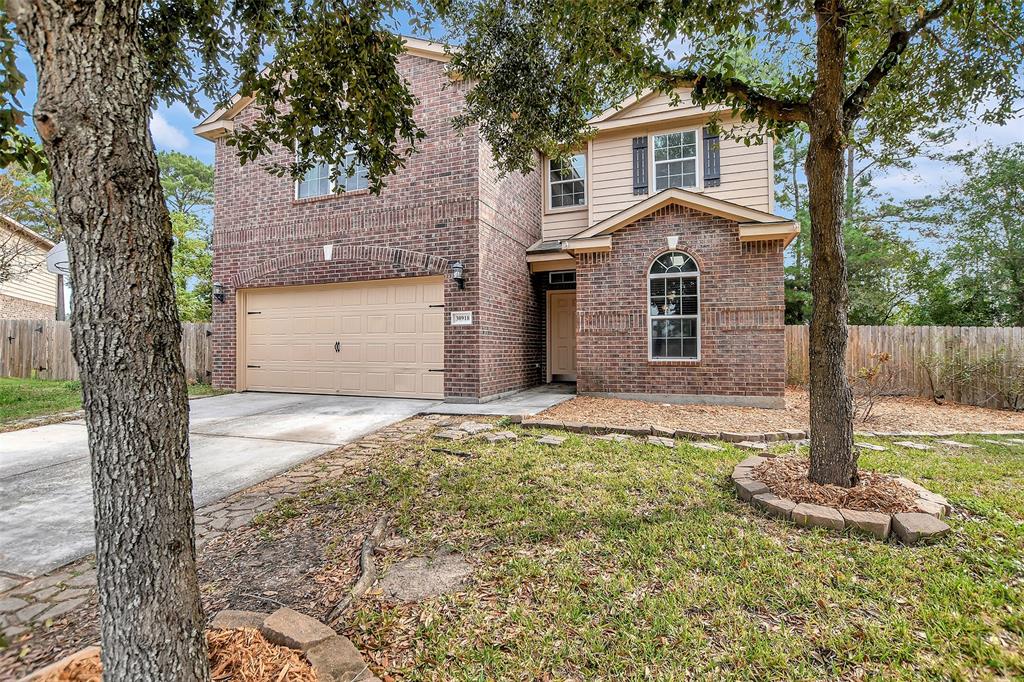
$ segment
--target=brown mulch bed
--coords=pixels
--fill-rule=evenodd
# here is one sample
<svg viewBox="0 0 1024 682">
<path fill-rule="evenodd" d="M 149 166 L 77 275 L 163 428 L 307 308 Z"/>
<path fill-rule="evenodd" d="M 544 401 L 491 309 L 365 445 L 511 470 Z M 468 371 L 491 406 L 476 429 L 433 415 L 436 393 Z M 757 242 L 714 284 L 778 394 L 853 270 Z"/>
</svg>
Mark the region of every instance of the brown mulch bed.
<svg viewBox="0 0 1024 682">
<path fill-rule="evenodd" d="M 230 681 L 235 682 L 317 682 L 317 677 L 308 661 L 297 651 L 270 643 L 255 629 L 214 630 L 206 633 L 211 676 L 214 682 Z M 98 653 L 91 656 L 77 659 L 67 666 L 46 676 L 39 682 L 102 682 L 102 666 Z"/>
<path fill-rule="evenodd" d="M 808 478 L 809 460 L 796 457 L 779 457 L 770 459 L 753 470 L 754 477 L 769 487 L 775 495 L 800 503 L 810 503 L 824 506 L 862 511 L 871 511 L 893 514 L 916 510 L 915 493 L 897 480 L 894 476 L 861 470 L 859 483 L 851 488 L 812 483 Z"/>
<path fill-rule="evenodd" d="M 804 429 L 809 423 L 809 404 L 807 391 L 799 388 L 787 388 L 785 396 L 785 409 L 699 405 L 677 405 L 633 400 L 580 396 L 555 406 L 541 413 L 537 418 L 632 427 L 655 425 L 670 428 L 711 432 L 769 432 L 784 429 Z M 1024 431 L 1024 413 L 954 404 L 937 405 L 929 399 L 911 397 L 880 397 L 870 421 L 854 424 L 857 431 Z"/>
</svg>

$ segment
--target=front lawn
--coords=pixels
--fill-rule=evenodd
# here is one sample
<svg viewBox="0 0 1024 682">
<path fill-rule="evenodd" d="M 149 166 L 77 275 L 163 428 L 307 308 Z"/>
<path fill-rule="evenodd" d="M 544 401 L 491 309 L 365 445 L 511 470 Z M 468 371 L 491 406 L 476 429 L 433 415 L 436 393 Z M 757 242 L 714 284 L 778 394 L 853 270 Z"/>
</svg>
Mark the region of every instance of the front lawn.
<svg viewBox="0 0 1024 682">
<path fill-rule="evenodd" d="M 902 450 L 861 455 L 863 467 L 903 474 L 948 497 L 956 507 L 951 535 L 936 545 L 914 548 L 819 531 L 806 531 L 766 517 L 736 499 L 727 481 L 732 466 L 747 454 L 735 449 L 712 453 L 682 444 L 668 450 L 637 441 L 621 444 L 573 434 L 557 449 L 535 443 L 536 432 L 521 430 L 518 442 L 491 444 L 479 439 L 454 443 L 423 439 L 387 448 L 364 478 L 339 479 L 288 505 L 288 513 L 266 518 L 264 538 L 285 538 L 296 523 L 340 536 L 353 530 L 333 526 L 333 520 L 370 507 L 397 512 L 394 524 L 411 542 L 406 548 L 377 555 L 381 569 L 405 557 L 446 547 L 461 552 L 478 568 L 470 589 L 417 604 L 392 604 L 373 592 L 340 622 L 343 630 L 376 665 L 376 672 L 410 680 L 659 679 L 811 680 L 1012 679 L 1024 676 L 1024 447 L 962 438 L 979 446 L 974 450 Z M 345 554 L 336 560 L 349 566 L 354 558 Z"/>
<path fill-rule="evenodd" d="M 49 415 L 81 408 L 81 386 L 79 381 L 61 381 L 0 377 L 0 425 L 25 418 Z M 193 397 L 219 394 L 225 392 L 206 384 L 189 385 L 189 395 Z"/>
</svg>

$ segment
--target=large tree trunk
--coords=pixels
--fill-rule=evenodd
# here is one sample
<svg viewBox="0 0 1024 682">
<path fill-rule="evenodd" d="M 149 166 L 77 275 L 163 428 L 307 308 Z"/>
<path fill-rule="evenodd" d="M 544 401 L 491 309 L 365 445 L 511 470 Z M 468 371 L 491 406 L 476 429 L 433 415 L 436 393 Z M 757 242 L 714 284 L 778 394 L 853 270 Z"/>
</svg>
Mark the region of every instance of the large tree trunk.
<svg viewBox="0 0 1024 682">
<path fill-rule="evenodd" d="M 75 296 L 72 319 L 73 351 L 81 373 L 92 469 L 104 677 L 109 680 L 208 681 L 209 677 L 196 566 L 188 439 L 188 406 L 171 272 L 171 225 L 161 190 L 156 159 L 148 128 L 151 99 L 146 62 L 138 33 L 138 2 L 76 3 L 8 0 L 8 11 L 35 62 L 40 84 L 34 119 L 51 167 L 57 212 L 68 245 Z"/>
<path fill-rule="evenodd" d="M 846 51 L 846 36 L 842 10 L 838 3 L 817 3 L 818 39 L 817 44 L 818 81 L 811 99 L 810 138 L 806 166 L 812 234 L 811 283 L 813 310 L 810 325 L 810 479 L 816 483 L 849 487 L 857 481 L 857 464 L 852 437 L 853 401 L 845 367 L 848 297 L 845 249 L 843 235 L 844 209 L 844 154 L 849 128 L 845 119 L 843 75 Z"/>
</svg>

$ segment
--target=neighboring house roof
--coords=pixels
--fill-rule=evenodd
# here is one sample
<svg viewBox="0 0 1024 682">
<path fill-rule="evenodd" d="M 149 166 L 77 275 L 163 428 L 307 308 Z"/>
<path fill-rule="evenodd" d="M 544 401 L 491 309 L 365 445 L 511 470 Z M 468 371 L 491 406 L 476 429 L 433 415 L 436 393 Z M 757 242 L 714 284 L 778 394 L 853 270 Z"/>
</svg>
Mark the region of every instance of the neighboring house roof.
<svg viewBox="0 0 1024 682">
<path fill-rule="evenodd" d="M 225 107 L 219 108 L 192 129 L 195 134 L 206 139 L 214 140 L 226 133 L 232 132 L 234 128 L 233 118 L 253 101 L 253 97 L 236 94 Z M 406 36 L 401 36 L 405 42 L 406 52 L 413 55 L 446 63 L 450 61 L 451 57 L 447 52 L 443 44 Z"/>
<path fill-rule="evenodd" d="M 41 246 L 47 251 L 55 246 L 54 242 L 30 229 L 20 223 L 7 215 L 0 214 L 0 219 L 4 227 L 29 239 Z"/>
</svg>

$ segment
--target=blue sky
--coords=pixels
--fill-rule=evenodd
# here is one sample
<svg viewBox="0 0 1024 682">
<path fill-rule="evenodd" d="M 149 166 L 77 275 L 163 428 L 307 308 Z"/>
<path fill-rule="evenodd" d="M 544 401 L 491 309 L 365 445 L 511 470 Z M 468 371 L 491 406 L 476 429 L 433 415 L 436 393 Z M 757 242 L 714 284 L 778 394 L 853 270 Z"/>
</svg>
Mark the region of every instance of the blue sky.
<svg viewBox="0 0 1024 682">
<path fill-rule="evenodd" d="M 926 159 L 917 159 L 910 170 L 893 170 L 877 174 L 873 182 L 878 190 L 898 200 L 923 196 L 940 190 L 945 184 L 957 182 L 962 177 L 955 166 Z M 195 156 L 209 163 L 213 161 L 213 144 L 194 135 L 191 128 L 203 118 L 194 116 L 182 105 L 176 104 L 171 106 L 161 105 L 154 112 L 151 122 L 151 133 L 158 150 L 174 150 Z M 1024 141 L 1024 102 L 1016 115 L 1006 126 L 982 125 L 969 125 L 962 131 L 955 144 L 947 151 L 961 151 L 977 147 L 989 142 L 1000 145 Z M 36 96 L 35 72 L 33 64 L 24 49 L 18 47 L 18 66 L 29 76 L 25 94 L 21 99 L 23 106 L 30 111 Z M 411 33 L 407 16 L 397 16 L 394 29 L 407 35 Z M 213 103 L 207 100 L 202 102 L 207 112 L 213 109 Z"/>
</svg>

